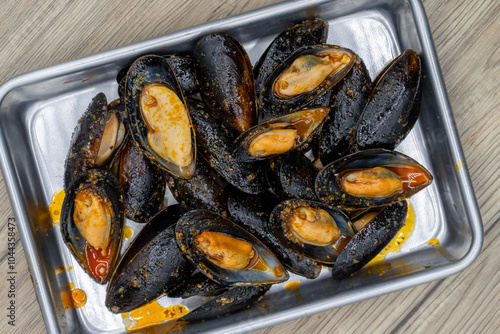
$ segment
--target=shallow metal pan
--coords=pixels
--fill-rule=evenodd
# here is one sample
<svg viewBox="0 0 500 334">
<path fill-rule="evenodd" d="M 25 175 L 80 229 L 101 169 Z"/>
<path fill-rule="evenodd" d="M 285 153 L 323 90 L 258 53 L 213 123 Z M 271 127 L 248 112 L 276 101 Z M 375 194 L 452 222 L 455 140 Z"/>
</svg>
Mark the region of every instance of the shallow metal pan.
<svg viewBox="0 0 500 334">
<path fill-rule="evenodd" d="M 389 61 L 405 49 L 414 49 L 422 56 L 424 69 L 424 96 L 420 117 L 409 137 L 396 149 L 419 161 L 434 174 L 434 183 L 411 199 L 417 217 L 415 231 L 399 253 L 388 255 L 383 275 L 372 275 L 367 267 L 351 278 L 340 282 L 333 281 L 325 269 L 317 280 L 307 280 L 294 276 L 290 279 L 303 282 L 298 290 L 291 292 L 278 285 L 273 287 L 260 305 L 228 317 L 185 327 L 181 332 L 204 332 L 233 333 L 253 330 L 431 281 L 459 272 L 472 263 L 479 253 L 482 245 L 482 224 L 444 86 L 427 21 L 421 3 L 417 0 L 327 0 L 321 1 L 297 1 L 280 4 L 237 16 L 22 75 L 7 82 L 0 89 L 0 161 L 36 290 L 48 332 L 53 333 L 83 332 L 122 333 L 125 329 L 120 316 L 111 314 L 104 306 L 105 288 L 94 284 L 73 259 L 63 243 L 58 228 L 44 230 L 47 217 L 47 208 L 53 194 L 62 187 L 64 162 L 74 126 L 93 96 L 102 90 L 110 101 L 117 97 L 116 73 L 139 55 L 153 52 L 163 54 L 190 50 L 199 36 L 215 31 L 229 33 L 242 42 L 254 63 L 276 35 L 289 26 L 311 16 L 319 16 L 331 24 L 328 42 L 352 49 L 363 58 L 373 78 Z M 65 312 L 60 295 L 62 288 L 70 281 L 87 292 L 88 299 L 86 307 Z M 61 265 L 72 266 L 74 270 L 57 273 L 54 269 Z M 159 302 L 164 306 L 182 301 L 163 298 Z M 435 237 L 439 240 L 439 247 L 434 247 L 427 242 Z"/>
</svg>

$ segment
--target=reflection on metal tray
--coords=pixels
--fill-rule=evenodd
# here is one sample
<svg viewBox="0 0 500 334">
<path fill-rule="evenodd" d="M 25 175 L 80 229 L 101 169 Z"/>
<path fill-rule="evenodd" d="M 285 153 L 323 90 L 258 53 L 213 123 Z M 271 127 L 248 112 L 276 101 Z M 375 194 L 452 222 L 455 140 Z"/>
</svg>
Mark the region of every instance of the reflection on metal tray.
<svg viewBox="0 0 500 334">
<path fill-rule="evenodd" d="M 352 49 L 363 58 L 373 78 L 389 61 L 405 49 L 414 49 L 422 56 L 425 76 L 421 115 L 414 129 L 397 149 L 417 160 L 430 170 L 435 177 L 434 183 L 411 199 L 416 215 L 415 230 L 400 252 L 389 254 L 383 267 L 366 267 L 351 278 L 340 282 L 333 281 L 325 268 L 318 279 L 308 280 L 292 275 L 290 281 L 302 281 L 297 290 L 285 290 L 283 284 L 275 285 L 259 305 L 225 318 L 216 319 L 178 329 L 179 332 L 206 332 L 231 333 L 253 330 L 448 276 L 466 268 L 478 255 L 482 242 L 482 225 L 451 114 L 432 41 L 422 6 L 418 0 L 333 0 L 329 1 L 295 1 L 277 5 L 195 28 L 26 74 L 5 83 L 0 90 L 0 125 L 1 163 L 37 293 L 48 331 L 52 333 L 82 332 L 117 333 L 125 332 L 121 316 L 110 313 L 104 306 L 105 286 L 98 286 L 84 273 L 63 244 L 58 227 L 44 231 L 44 224 L 48 224 L 47 208 L 53 194 L 62 187 L 64 162 L 74 126 L 93 96 L 102 90 L 110 101 L 117 97 L 116 73 L 139 54 L 154 52 L 163 54 L 190 50 L 200 35 L 215 31 L 229 33 L 242 42 L 254 63 L 276 35 L 289 26 L 311 16 L 321 17 L 330 23 L 328 42 Z M 87 292 L 87 306 L 66 312 L 60 299 L 65 286 L 70 282 Z M 163 306 L 191 303 L 180 299 L 160 298 L 159 303 Z M 74 270 L 54 270 L 64 264 Z M 141 227 L 137 224 L 127 222 L 137 232 Z M 438 247 L 428 241 L 438 239 Z"/>
</svg>

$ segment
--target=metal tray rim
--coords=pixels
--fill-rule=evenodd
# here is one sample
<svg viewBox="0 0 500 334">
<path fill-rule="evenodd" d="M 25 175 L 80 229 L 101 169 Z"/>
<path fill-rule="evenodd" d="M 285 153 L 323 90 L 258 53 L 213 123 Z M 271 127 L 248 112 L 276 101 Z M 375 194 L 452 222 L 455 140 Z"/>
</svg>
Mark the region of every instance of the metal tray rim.
<svg viewBox="0 0 500 334">
<path fill-rule="evenodd" d="M 222 329 L 222 332 L 249 331 L 284 322 L 360 301 L 446 277 L 455 274 L 469 266 L 479 255 L 483 242 L 483 225 L 456 127 L 451 110 L 425 11 L 420 0 L 407 0 L 411 5 L 418 32 L 423 43 L 424 52 L 428 57 L 433 89 L 439 97 L 448 135 L 451 139 L 452 154 L 455 161 L 461 161 L 465 166 L 458 172 L 458 182 L 463 191 L 465 208 L 471 225 L 472 238 L 471 245 L 465 256 L 454 263 L 430 270 L 392 279 L 387 282 L 376 283 L 368 287 L 362 287 L 337 294 L 335 302 L 328 299 L 310 305 L 305 305 L 260 317 L 258 322 L 247 320 Z M 250 21 L 254 15 L 272 15 L 274 8 L 284 13 L 329 2 L 332 0 L 297 0 L 270 6 L 169 34 L 69 61 L 23 74 L 9 80 L 0 87 L 0 106 L 5 96 L 11 91 L 24 85 L 33 83 L 33 79 L 44 80 L 86 69 L 91 65 L 96 66 L 103 65 L 123 57 L 146 52 L 181 37 L 185 39 L 187 35 L 195 36 L 198 32 L 216 28 L 221 29 L 235 22 Z M 21 240 L 24 248 L 35 243 L 34 236 L 28 228 L 27 218 L 21 207 L 20 186 L 13 173 L 13 162 L 7 154 L 5 135 L 0 127 L 0 164 L 14 213 L 17 218 Z M 54 311 L 54 306 L 49 299 L 43 298 L 48 292 L 42 270 L 38 264 L 40 260 L 39 255 L 34 252 L 25 251 L 25 253 L 38 300 L 48 333 L 59 333 L 59 327 Z M 220 327 L 216 332 L 221 333 Z"/>
</svg>

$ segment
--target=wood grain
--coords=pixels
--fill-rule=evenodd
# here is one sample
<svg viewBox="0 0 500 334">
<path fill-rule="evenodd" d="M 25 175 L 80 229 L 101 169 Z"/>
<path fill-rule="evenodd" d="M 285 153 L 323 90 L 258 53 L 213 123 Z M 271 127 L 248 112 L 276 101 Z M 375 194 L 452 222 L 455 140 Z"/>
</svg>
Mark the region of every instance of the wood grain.
<svg viewBox="0 0 500 334">
<path fill-rule="evenodd" d="M 494 333 L 500 332 L 500 310 L 497 304 L 500 297 L 500 273 L 497 269 L 500 265 L 500 223 L 500 179 L 497 174 L 500 160 L 500 2 L 496 0 L 471 1 L 459 0 L 423 0 L 439 58 L 451 105 L 480 209 L 485 230 L 483 251 L 468 269 L 448 278 L 257 331 L 255 333 Z M 158 36 L 279 2 L 274 0 L 181 1 L 173 0 L 160 2 L 138 1 L 12 1 L 2 1 L 0 16 L 0 83 L 26 72 Z M 45 328 L 21 245 L 18 239 L 16 246 L 17 292 L 16 296 L 17 318 L 15 327 L 9 326 L 4 314 L 7 303 L 7 220 L 13 215 L 4 182 L 0 179 L 0 308 L 0 333 L 45 333 Z"/>
</svg>

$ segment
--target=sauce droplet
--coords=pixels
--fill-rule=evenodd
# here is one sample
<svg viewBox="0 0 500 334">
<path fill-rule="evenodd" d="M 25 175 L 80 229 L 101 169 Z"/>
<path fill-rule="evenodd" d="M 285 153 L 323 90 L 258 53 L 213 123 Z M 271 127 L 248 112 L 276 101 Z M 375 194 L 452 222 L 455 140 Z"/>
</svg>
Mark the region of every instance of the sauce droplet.
<svg viewBox="0 0 500 334">
<path fill-rule="evenodd" d="M 300 287 L 301 283 L 300 281 L 290 281 L 292 282 L 288 282 L 284 287 L 285 289 L 290 290 L 294 290 Z"/>
<path fill-rule="evenodd" d="M 433 246 L 434 247 L 438 247 L 440 244 L 438 239 L 437 238 L 433 238 L 429 240 L 428 243 L 429 244 Z"/>
<path fill-rule="evenodd" d="M 127 331 L 143 329 L 144 328 L 163 323 L 163 322 L 175 320 L 189 313 L 188 309 L 183 305 L 175 305 L 167 307 L 162 306 L 156 301 L 154 301 L 130 312 L 122 313 L 123 322 Z"/>
<path fill-rule="evenodd" d="M 87 298 L 86 294 L 83 290 L 79 289 L 74 289 L 74 284 L 69 282 L 66 286 L 67 291 L 61 292 L 61 298 L 63 305 L 65 309 L 71 309 L 83 307 L 86 303 Z"/>
<path fill-rule="evenodd" d="M 50 216 L 52 222 L 56 224 L 60 224 L 60 218 L 63 202 L 65 197 L 65 193 L 64 190 L 58 190 L 53 196 L 51 202 L 48 209 Z"/>
<path fill-rule="evenodd" d="M 124 239 L 128 239 L 132 238 L 132 237 L 134 233 L 132 229 L 128 226 L 124 226 L 123 233 L 123 237 Z"/>
</svg>

